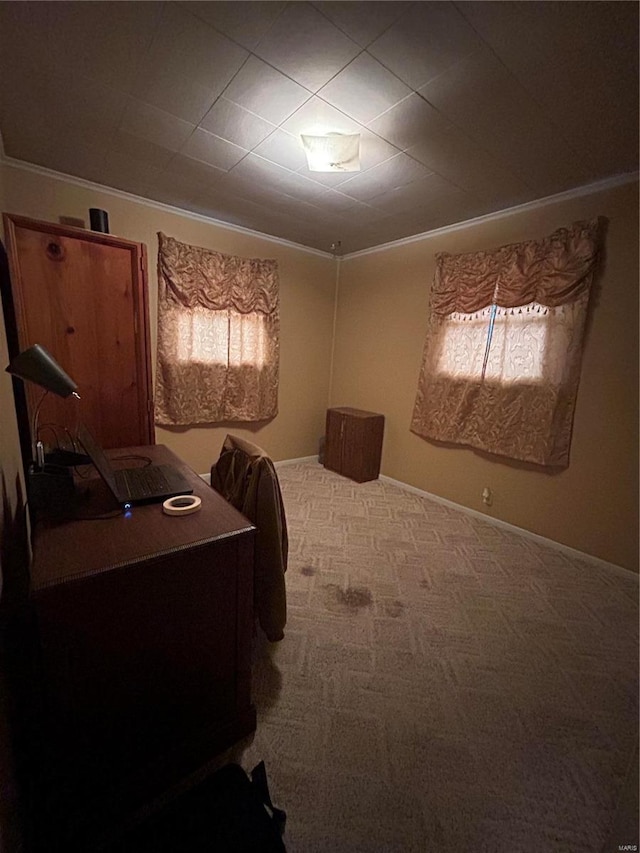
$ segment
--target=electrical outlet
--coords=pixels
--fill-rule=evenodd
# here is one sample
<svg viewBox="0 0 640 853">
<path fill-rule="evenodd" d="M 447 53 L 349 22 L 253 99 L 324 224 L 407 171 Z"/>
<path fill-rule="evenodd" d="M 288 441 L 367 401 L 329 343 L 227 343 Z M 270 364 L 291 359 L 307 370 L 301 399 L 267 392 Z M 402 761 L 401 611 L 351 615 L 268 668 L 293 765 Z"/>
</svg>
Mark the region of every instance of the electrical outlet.
<svg viewBox="0 0 640 853">
<path fill-rule="evenodd" d="M 482 494 L 482 500 L 483 504 L 487 506 L 491 506 L 493 502 L 493 495 L 491 489 L 488 487 L 484 487 Z"/>
</svg>

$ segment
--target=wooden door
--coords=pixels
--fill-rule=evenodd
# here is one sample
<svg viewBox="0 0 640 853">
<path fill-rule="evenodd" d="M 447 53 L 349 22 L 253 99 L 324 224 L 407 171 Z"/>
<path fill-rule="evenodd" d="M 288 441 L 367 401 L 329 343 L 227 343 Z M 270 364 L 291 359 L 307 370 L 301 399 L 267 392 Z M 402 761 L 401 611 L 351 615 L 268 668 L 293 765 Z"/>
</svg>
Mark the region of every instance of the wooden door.
<svg viewBox="0 0 640 853">
<path fill-rule="evenodd" d="M 108 235 L 4 214 L 19 352 L 38 342 L 46 348 L 78 385 L 79 400 L 47 395 L 40 410 L 39 437 L 48 445 L 60 444 L 67 434 L 75 434 L 78 420 L 82 420 L 105 448 L 153 444 L 154 440 L 149 342 L 146 253 L 144 245 Z M 26 383 L 28 408 L 32 413 L 43 392 L 32 383 Z"/>
</svg>

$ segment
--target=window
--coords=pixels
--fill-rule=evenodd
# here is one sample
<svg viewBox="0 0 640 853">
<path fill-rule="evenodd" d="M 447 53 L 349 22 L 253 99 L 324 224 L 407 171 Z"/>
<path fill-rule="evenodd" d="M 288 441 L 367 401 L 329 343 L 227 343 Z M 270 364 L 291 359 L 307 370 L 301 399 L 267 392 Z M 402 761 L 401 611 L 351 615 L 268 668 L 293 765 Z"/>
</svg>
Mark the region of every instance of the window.
<svg viewBox="0 0 640 853">
<path fill-rule="evenodd" d="M 182 363 L 195 363 L 239 367 L 243 365 L 250 365 L 262 370 L 266 364 L 268 349 L 267 331 L 263 315 L 258 313 L 238 314 L 230 310 L 224 311 L 214 311 L 197 307 L 191 310 L 178 308 L 176 359 Z"/>
<path fill-rule="evenodd" d="M 274 417 L 277 412 L 277 400 L 279 357 L 279 302 L 277 264 L 273 260 L 244 259 L 185 244 L 161 234 L 159 255 L 158 353 L 156 377 L 156 422 L 162 425 L 185 425 L 239 421 L 259 421 Z"/>
<path fill-rule="evenodd" d="M 439 255 L 432 291 L 430 320 L 411 429 L 425 438 L 470 446 L 511 458 L 553 466 L 567 466 L 590 287 L 597 255 L 598 220 L 559 230 L 544 240 L 503 247 L 493 252 L 468 255 Z"/>
</svg>

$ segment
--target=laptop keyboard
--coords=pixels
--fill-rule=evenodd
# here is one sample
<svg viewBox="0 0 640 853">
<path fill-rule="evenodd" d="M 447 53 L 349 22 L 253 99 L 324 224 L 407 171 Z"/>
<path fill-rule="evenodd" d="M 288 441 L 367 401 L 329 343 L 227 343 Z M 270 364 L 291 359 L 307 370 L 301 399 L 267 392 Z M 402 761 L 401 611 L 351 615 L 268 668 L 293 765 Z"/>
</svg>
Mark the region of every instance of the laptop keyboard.
<svg viewBox="0 0 640 853">
<path fill-rule="evenodd" d="M 170 485 L 163 471 L 162 466 L 150 466 L 146 467 L 115 470 L 117 488 L 132 498 L 142 498 L 170 491 Z"/>
</svg>

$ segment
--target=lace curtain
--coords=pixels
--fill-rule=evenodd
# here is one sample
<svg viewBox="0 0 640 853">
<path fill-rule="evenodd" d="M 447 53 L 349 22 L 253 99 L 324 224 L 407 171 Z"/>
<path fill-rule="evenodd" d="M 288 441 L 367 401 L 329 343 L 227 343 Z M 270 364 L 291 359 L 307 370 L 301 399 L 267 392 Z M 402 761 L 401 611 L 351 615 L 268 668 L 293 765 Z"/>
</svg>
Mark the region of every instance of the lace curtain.
<svg viewBox="0 0 640 853">
<path fill-rule="evenodd" d="M 163 425 L 188 425 L 237 421 L 260 421 L 276 416 L 279 366 L 279 292 L 277 262 L 273 260 L 245 259 L 186 244 L 160 233 L 158 261 L 159 296 L 158 303 L 158 344 L 155 404 L 156 423 Z"/>
<path fill-rule="evenodd" d="M 465 445 L 507 457 L 548 466 L 567 467 L 590 289 L 599 245 L 599 220 L 577 223 L 542 240 L 506 246 L 491 252 L 454 255 L 439 253 L 431 296 L 431 311 L 411 429 L 425 438 Z"/>
</svg>

